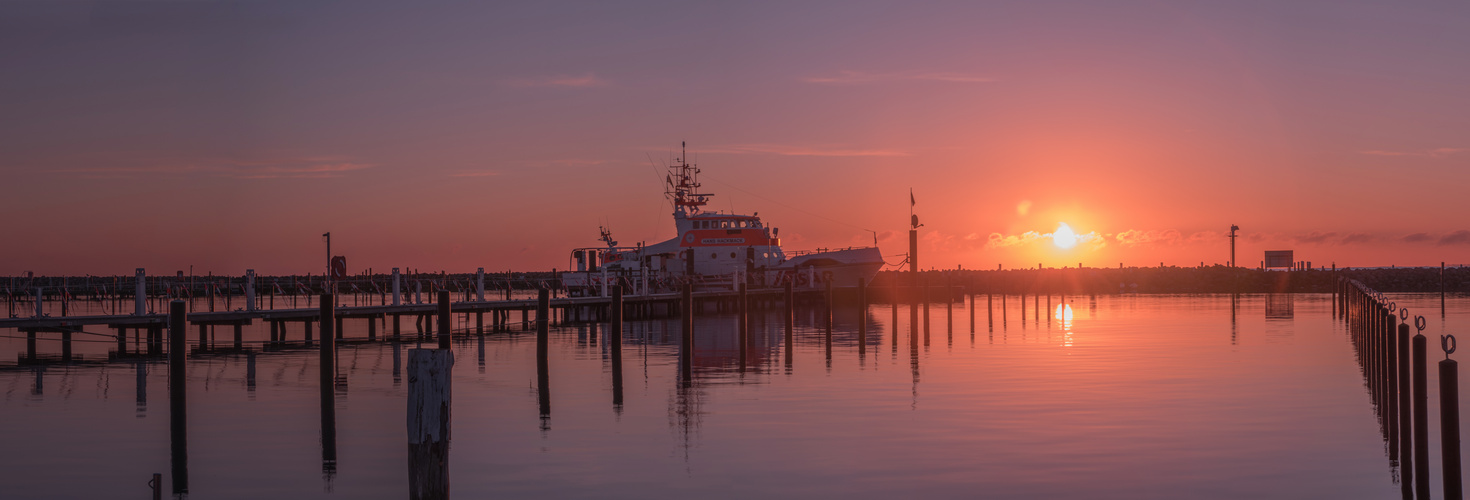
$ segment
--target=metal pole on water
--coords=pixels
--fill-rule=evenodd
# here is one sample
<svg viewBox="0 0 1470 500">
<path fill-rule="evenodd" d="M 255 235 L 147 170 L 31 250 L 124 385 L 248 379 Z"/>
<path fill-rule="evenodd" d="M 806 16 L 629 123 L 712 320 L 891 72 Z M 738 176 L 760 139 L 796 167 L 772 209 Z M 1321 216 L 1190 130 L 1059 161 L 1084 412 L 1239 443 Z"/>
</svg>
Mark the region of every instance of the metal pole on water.
<svg viewBox="0 0 1470 500">
<path fill-rule="evenodd" d="M 1463 488 L 1461 476 L 1460 431 L 1459 426 L 1460 420 L 1458 408 L 1458 379 L 1457 362 L 1448 357 L 1457 349 L 1454 335 L 1441 335 L 1441 346 L 1446 358 L 1438 363 L 1439 369 L 1439 379 L 1443 484 L 1444 496 L 1446 500 L 1459 500 L 1463 498 Z"/>
<path fill-rule="evenodd" d="M 186 303 L 181 300 L 174 300 L 170 303 L 169 326 L 169 383 L 172 490 L 175 495 L 188 494 L 187 444 L 187 397 L 185 381 L 185 353 Z"/>
<path fill-rule="evenodd" d="M 34 317 L 39 318 L 44 316 L 43 307 L 43 295 L 44 291 L 42 286 L 35 289 L 35 312 Z"/>
</svg>

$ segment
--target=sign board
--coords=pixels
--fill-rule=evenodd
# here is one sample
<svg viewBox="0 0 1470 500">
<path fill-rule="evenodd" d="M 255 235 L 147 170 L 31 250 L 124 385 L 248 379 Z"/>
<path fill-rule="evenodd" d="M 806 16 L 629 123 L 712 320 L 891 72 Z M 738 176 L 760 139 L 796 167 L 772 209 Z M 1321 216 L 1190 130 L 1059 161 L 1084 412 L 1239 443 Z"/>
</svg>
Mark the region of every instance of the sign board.
<svg viewBox="0 0 1470 500">
<path fill-rule="evenodd" d="M 346 261 L 344 256 L 333 256 L 330 262 L 331 277 L 334 279 L 342 279 L 346 277 Z"/>
<path fill-rule="evenodd" d="M 1282 251 L 1265 251 L 1264 268 L 1292 268 L 1295 266 L 1294 251 L 1290 250 Z"/>
</svg>

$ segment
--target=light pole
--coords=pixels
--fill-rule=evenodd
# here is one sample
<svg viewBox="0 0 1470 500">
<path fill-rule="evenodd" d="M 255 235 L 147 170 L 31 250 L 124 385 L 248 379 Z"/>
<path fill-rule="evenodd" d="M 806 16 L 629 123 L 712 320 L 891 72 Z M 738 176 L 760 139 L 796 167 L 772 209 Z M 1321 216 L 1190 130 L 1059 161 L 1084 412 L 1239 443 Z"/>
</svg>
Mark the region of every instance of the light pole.
<svg viewBox="0 0 1470 500">
<path fill-rule="evenodd" d="M 1236 225 L 1232 224 L 1230 228 L 1229 239 L 1230 237 L 1230 257 L 1229 266 L 1233 268 L 1236 262 L 1235 255 L 1235 240 L 1237 236 L 1236 233 L 1240 228 Z"/>
</svg>

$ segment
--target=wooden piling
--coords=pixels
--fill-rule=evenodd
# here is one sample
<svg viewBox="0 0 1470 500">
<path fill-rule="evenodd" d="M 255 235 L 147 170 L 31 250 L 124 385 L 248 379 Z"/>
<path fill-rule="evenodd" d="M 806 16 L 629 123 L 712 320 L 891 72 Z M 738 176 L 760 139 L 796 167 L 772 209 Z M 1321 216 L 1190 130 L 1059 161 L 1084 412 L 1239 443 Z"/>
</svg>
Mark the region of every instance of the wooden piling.
<svg viewBox="0 0 1470 500">
<path fill-rule="evenodd" d="M 538 401 L 543 430 L 549 428 L 550 409 L 549 364 L 549 300 L 548 290 L 541 288 L 538 292 L 538 302 L 536 310 L 538 385 Z"/>
<path fill-rule="evenodd" d="M 621 409 L 623 402 L 622 357 L 622 340 L 624 324 L 624 303 L 622 287 L 618 286 L 612 289 L 611 325 L 609 343 L 613 381 L 613 403 L 616 409 Z"/>
<path fill-rule="evenodd" d="M 187 446 L 187 401 L 185 363 L 186 302 L 174 299 L 170 304 L 169 321 L 169 380 L 170 426 L 172 489 L 174 495 L 186 495 L 188 491 Z"/>
<path fill-rule="evenodd" d="M 737 284 L 737 304 L 738 326 L 737 337 L 739 361 L 739 369 L 742 373 L 746 368 L 749 342 L 748 333 L 749 320 L 748 313 L 748 296 L 746 283 L 743 281 Z"/>
<path fill-rule="evenodd" d="M 860 357 L 865 354 L 867 339 L 867 320 L 866 322 L 868 308 L 867 285 L 864 278 L 859 277 L 857 281 L 858 309 L 857 319 L 858 333 L 858 344 Z"/>
<path fill-rule="evenodd" d="M 1426 336 L 1416 333 L 1412 339 L 1412 350 L 1414 398 L 1413 416 L 1414 420 L 1414 448 L 1416 467 L 1415 471 L 1416 498 L 1430 499 L 1428 456 L 1427 382 L 1426 347 Z"/>
<path fill-rule="evenodd" d="M 72 348 L 72 333 L 69 329 L 61 332 L 62 344 L 62 362 L 71 362 L 73 357 Z"/>
<path fill-rule="evenodd" d="M 335 327 L 335 297 L 329 293 L 322 293 L 319 302 L 319 320 L 321 324 L 321 340 L 319 348 L 319 384 L 323 463 L 324 471 L 335 472 L 336 462 L 335 429 L 335 410 L 334 397 L 336 377 L 335 360 L 336 356 L 335 347 L 336 342 Z"/>
<path fill-rule="evenodd" d="M 440 349 L 449 349 L 452 322 L 451 313 L 451 293 L 447 290 L 442 290 L 438 292 L 438 344 Z M 542 319 L 538 316 L 538 320 Z"/>
<path fill-rule="evenodd" d="M 451 421 L 451 392 L 453 353 L 448 349 L 410 349 L 408 366 L 409 374 L 407 428 L 409 455 L 410 499 L 447 499 L 449 495 L 447 466 Z"/>
<path fill-rule="evenodd" d="M 794 291 L 792 281 L 788 280 L 784 286 L 784 301 L 785 339 L 786 364 L 788 368 L 792 365 L 794 339 Z"/>
<path fill-rule="evenodd" d="M 1447 358 L 1438 363 L 1439 369 L 1439 377 L 1442 466 L 1444 499 L 1449 500 L 1460 500 L 1464 497 L 1461 476 L 1460 431 L 1459 426 L 1457 361 Z"/>
</svg>

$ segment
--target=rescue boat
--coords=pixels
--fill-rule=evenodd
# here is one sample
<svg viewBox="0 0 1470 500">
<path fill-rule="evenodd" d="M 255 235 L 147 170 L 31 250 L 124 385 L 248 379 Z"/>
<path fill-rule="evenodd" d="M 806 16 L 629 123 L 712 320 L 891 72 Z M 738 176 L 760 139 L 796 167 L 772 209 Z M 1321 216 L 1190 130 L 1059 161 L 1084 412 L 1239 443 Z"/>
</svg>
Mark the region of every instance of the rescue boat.
<svg viewBox="0 0 1470 500">
<path fill-rule="evenodd" d="M 608 294 L 611 287 L 622 286 L 626 293 L 641 294 L 666 293 L 692 287 L 696 290 L 720 289 L 730 290 L 743 282 L 750 288 L 780 288 L 789 282 L 798 288 L 823 288 L 830 282 L 835 287 L 856 287 L 860 278 L 869 283 L 885 263 L 877 246 L 786 252 L 782 249 L 778 229 L 769 226 L 755 213 L 748 215 L 704 210 L 713 194 L 701 192 L 700 169 L 686 160 L 686 154 L 669 167 L 664 194 L 672 203 L 677 237 L 657 243 L 620 246 L 605 227 L 600 229 L 602 246 L 572 249 L 568 270 L 561 274 L 562 282 L 572 296 L 598 296 Z"/>
</svg>

